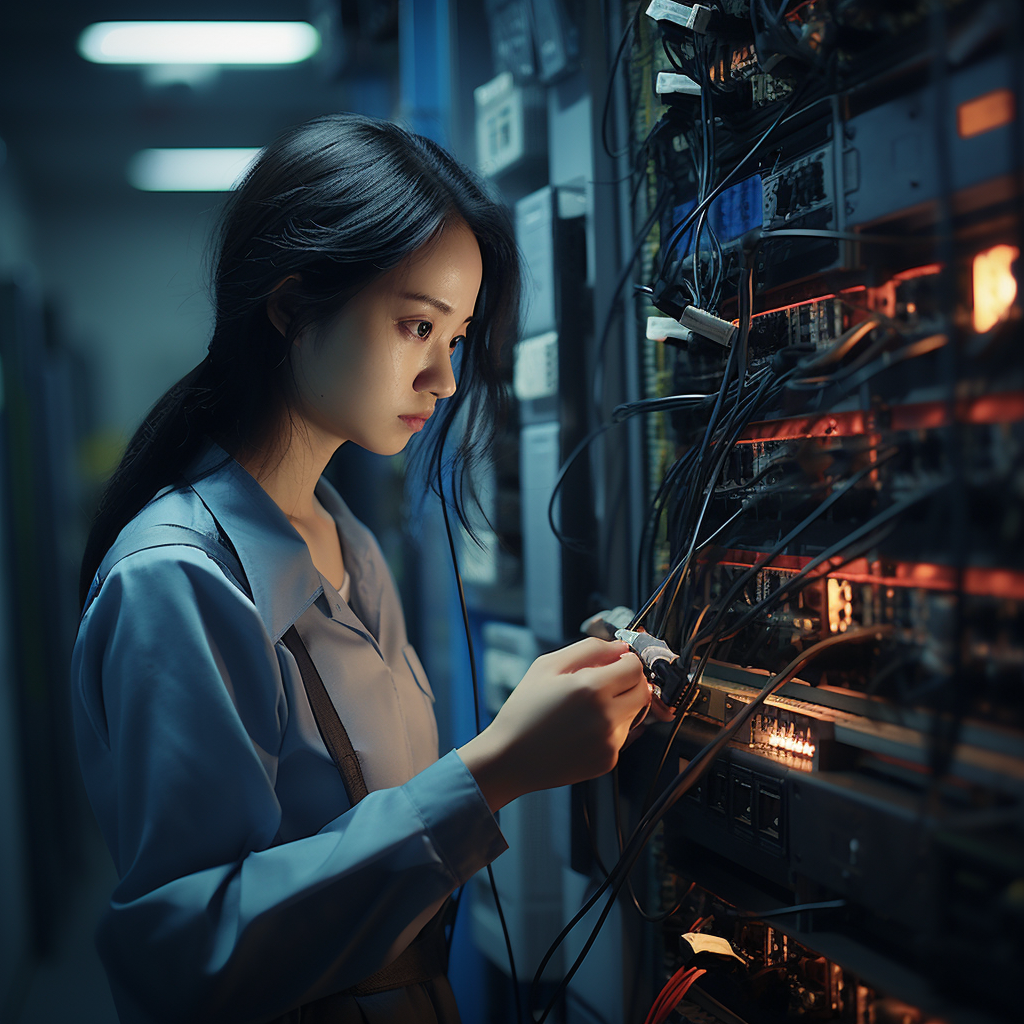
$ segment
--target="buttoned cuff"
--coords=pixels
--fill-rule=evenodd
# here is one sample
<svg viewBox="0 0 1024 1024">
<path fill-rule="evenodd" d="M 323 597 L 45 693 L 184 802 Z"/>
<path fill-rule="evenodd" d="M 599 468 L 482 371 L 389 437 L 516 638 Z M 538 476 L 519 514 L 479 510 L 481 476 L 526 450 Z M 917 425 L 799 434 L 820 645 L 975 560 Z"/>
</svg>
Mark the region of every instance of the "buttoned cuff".
<svg viewBox="0 0 1024 1024">
<path fill-rule="evenodd" d="M 436 850 L 459 886 L 508 849 L 508 845 L 474 777 L 456 751 L 452 751 L 415 776 L 402 787 L 424 823 Z"/>
</svg>

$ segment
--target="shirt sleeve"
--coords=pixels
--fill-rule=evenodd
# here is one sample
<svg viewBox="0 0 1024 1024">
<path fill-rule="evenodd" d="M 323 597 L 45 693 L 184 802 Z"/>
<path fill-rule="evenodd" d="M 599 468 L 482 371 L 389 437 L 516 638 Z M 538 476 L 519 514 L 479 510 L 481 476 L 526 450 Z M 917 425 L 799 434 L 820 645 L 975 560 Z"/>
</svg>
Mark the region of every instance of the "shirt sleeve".
<svg viewBox="0 0 1024 1024">
<path fill-rule="evenodd" d="M 310 837 L 275 845 L 282 814 L 274 789 L 277 756 L 289 714 L 278 655 L 255 609 L 203 552 L 182 546 L 145 550 L 128 556 L 113 568 L 82 621 L 73 661 L 72 698 L 81 765 L 88 792 L 121 878 L 96 938 L 123 1020 L 217 1022 L 264 1020 L 358 982 L 395 957 L 448 894 L 507 847 L 471 774 L 454 751 L 401 786 L 375 791 Z"/>
</svg>

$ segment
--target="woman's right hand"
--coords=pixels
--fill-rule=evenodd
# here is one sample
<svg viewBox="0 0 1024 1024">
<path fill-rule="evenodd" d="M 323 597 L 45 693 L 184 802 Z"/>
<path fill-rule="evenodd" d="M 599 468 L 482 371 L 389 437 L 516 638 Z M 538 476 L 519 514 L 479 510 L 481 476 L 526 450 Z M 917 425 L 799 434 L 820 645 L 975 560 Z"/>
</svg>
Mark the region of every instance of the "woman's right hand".
<svg viewBox="0 0 1024 1024">
<path fill-rule="evenodd" d="M 625 643 L 588 638 L 537 659 L 488 727 L 458 751 L 475 778 L 493 812 L 526 792 L 570 784 L 601 775 L 613 768 L 633 720 L 649 704 L 653 696 L 640 662 Z"/>
</svg>

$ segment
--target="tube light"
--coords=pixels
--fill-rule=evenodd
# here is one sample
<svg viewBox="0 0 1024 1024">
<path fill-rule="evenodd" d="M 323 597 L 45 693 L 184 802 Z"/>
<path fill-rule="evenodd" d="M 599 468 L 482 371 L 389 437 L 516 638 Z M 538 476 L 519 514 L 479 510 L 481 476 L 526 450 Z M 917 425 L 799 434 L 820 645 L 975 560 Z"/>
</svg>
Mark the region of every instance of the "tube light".
<svg viewBox="0 0 1024 1024">
<path fill-rule="evenodd" d="M 320 37 L 315 27 L 305 22 L 177 21 L 102 22 L 87 26 L 78 39 L 78 53 L 91 62 L 112 64 L 155 64 L 260 65 L 297 63 L 307 59 L 319 49 Z"/>
<path fill-rule="evenodd" d="M 259 152 L 259 148 L 179 148 L 175 149 L 148 149 L 138 152 L 129 163 L 127 171 L 128 180 L 135 188 L 145 191 L 231 191 Z"/>
</svg>

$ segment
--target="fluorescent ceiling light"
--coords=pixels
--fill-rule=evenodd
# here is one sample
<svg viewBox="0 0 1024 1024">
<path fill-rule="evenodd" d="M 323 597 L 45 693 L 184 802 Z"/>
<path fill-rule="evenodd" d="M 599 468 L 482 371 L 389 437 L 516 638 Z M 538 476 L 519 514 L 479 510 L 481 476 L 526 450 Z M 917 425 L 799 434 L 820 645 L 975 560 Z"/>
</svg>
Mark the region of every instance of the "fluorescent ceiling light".
<svg viewBox="0 0 1024 1024">
<path fill-rule="evenodd" d="M 193 149 L 179 148 L 175 149 L 148 149 L 140 151 L 130 161 L 127 172 L 129 181 L 135 188 L 145 191 L 230 191 L 261 150 L 257 148 L 221 148 Z"/>
<path fill-rule="evenodd" d="M 320 48 L 319 32 L 307 22 L 240 22 L 197 21 L 145 22 L 98 22 L 86 28 L 78 39 L 78 52 L 86 59 L 97 63 L 130 64 L 168 64 L 259 65 L 296 63 L 307 59 Z"/>
</svg>

